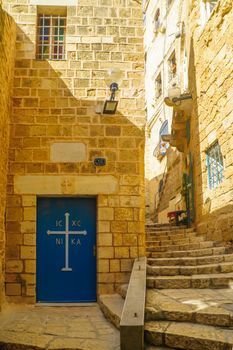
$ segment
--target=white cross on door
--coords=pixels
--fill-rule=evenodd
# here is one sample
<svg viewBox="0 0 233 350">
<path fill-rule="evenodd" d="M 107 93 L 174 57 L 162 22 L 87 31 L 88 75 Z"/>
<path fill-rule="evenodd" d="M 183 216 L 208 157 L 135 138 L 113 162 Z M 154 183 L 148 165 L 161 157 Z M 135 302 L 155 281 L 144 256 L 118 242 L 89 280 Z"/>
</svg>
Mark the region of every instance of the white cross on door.
<svg viewBox="0 0 233 350">
<path fill-rule="evenodd" d="M 66 271 L 64 272 L 71 271 L 73 270 L 71 269 L 73 268 L 69 267 L 69 236 L 72 235 L 87 235 L 87 231 L 86 230 L 80 231 L 70 231 L 69 228 L 69 218 L 70 214 L 68 212 L 66 213 L 65 214 L 65 231 L 52 231 L 48 230 L 47 233 L 49 235 L 57 234 L 61 235 L 64 234 L 65 236 L 65 267 L 62 268 L 61 271 Z"/>
</svg>

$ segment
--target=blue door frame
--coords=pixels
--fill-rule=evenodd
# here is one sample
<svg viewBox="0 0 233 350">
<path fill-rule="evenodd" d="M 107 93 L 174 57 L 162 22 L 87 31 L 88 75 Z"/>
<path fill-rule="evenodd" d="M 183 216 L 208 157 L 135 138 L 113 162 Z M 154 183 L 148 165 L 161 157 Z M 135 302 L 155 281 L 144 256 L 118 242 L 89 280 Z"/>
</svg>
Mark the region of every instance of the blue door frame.
<svg viewBox="0 0 233 350">
<path fill-rule="evenodd" d="M 96 242 L 96 199 L 85 197 L 44 197 L 37 200 L 37 269 L 36 282 L 37 302 L 92 302 L 96 301 Z"/>
</svg>

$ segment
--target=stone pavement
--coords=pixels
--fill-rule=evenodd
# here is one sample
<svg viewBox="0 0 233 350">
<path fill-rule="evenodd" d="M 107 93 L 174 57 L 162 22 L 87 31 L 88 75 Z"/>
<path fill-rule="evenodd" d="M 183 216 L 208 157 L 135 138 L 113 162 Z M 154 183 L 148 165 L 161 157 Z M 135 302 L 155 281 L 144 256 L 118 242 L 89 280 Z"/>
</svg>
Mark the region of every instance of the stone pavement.
<svg viewBox="0 0 233 350">
<path fill-rule="evenodd" d="M 104 317 L 97 304 L 93 304 L 93 306 L 74 306 L 54 307 L 25 305 L 21 306 L 10 306 L 0 314 L 0 350 L 45 349 L 54 349 L 99 350 L 120 350 L 120 337 L 119 333 Z"/>
</svg>

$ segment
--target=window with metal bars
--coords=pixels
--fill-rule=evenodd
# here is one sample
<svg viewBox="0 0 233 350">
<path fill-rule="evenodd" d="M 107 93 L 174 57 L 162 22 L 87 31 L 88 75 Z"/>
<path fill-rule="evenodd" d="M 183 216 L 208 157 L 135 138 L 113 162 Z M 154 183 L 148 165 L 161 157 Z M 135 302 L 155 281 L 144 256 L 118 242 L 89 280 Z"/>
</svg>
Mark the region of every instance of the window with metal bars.
<svg viewBox="0 0 233 350">
<path fill-rule="evenodd" d="M 218 142 L 215 142 L 206 152 L 206 160 L 208 175 L 208 187 L 211 189 L 216 187 L 222 182 L 224 178 L 224 173 L 223 175 L 224 169 L 223 158 L 220 147 Z"/>
<path fill-rule="evenodd" d="M 46 60 L 44 59 L 57 60 L 65 60 L 65 43 L 66 21 L 66 17 L 58 15 L 38 14 L 37 37 L 37 56 L 36 54 L 37 59 Z"/>
</svg>

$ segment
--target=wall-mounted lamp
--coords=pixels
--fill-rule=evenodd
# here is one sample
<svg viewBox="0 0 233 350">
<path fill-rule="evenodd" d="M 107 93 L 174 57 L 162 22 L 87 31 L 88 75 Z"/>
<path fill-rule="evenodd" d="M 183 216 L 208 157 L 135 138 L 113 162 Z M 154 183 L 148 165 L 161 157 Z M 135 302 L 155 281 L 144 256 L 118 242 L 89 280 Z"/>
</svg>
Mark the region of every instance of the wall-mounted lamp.
<svg viewBox="0 0 233 350">
<path fill-rule="evenodd" d="M 187 95 L 182 95 L 179 97 L 174 97 L 172 100 L 173 104 L 174 103 L 181 101 L 188 100 L 192 99 L 192 95 L 191 95 L 185 94 Z"/>
<path fill-rule="evenodd" d="M 176 86 L 177 87 L 173 87 L 169 89 L 168 90 L 168 97 L 165 97 L 164 101 L 166 105 L 170 107 L 175 106 L 181 104 L 181 101 L 188 100 L 192 99 L 192 95 L 190 94 L 181 94 L 181 92 L 180 88 Z"/>
<path fill-rule="evenodd" d="M 119 88 L 119 85 L 122 81 L 122 72 L 117 68 L 112 68 L 108 70 L 105 80 L 107 86 L 108 85 L 110 88 L 111 94 L 110 99 L 105 101 L 104 107 L 103 110 L 103 114 L 115 114 L 117 109 L 118 101 L 115 100 L 115 95 Z"/>
</svg>

